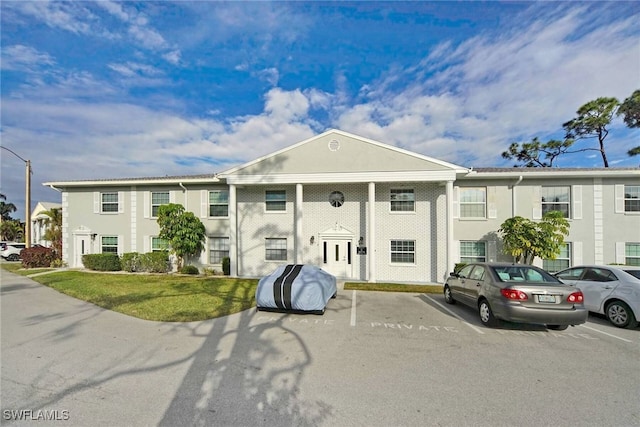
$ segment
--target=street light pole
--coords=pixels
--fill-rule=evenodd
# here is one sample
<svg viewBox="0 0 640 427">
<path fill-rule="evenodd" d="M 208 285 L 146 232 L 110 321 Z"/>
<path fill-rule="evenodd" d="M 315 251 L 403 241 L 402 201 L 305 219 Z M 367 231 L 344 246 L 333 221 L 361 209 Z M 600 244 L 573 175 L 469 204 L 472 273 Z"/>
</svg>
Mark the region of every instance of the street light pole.
<svg viewBox="0 0 640 427">
<path fill-rule="evenodd" d="M 26 248 L 31 248 L 31 173 L 32 173 L 30 160 L 26 160 L 10 149 L 0 145 L 0 149 L 1 148 L 8 151 L 18 158 L 24 162 L 26 167 L 25 186 L 25 224 L 24 239 Z"/>
</svg>

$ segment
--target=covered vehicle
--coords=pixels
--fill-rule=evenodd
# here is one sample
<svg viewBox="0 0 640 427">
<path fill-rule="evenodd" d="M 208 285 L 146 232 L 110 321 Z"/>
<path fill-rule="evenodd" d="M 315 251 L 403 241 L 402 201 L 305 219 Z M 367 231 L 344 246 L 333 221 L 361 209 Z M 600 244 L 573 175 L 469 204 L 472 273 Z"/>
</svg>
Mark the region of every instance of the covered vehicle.
<svg viewBox="0 0 640 427">
<path fill-rule="evenodd" d="M 257 310 L 279 311 L 310 312 L 316 314 L 323 314 L 328 301 L 337 295 L 336 277 L 316 266 L 303 264 L 290 264 L 280 266 L 271 274 L 262 278 L 259 282 L 256 291 Z"/>
</svg>

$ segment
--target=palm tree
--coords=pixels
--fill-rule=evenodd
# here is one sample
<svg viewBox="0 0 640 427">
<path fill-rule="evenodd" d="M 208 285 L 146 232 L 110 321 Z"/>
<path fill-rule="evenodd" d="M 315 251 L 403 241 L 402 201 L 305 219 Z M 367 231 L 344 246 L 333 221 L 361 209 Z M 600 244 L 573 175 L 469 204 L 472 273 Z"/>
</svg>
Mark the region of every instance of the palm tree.
<svg viewBox="0 0 640 427">
<path fill-rule="evenodd" d="M 17 207 L 12 203 L 5 203 L 6 197 L 4 194 L 0 194 L 0 207 L 0 216 L 3 222 L 4 221 L 11 220 L 11 213 L 15 212 L 17 211 Z"/>
<path fill-rule="evenodd" d="M 23 226 L 19 220 L 8 219 L 10 220 L 3 220 L 0 224 L 0 233 L 2 240 L 13 241 L 19 241 L 24 232 Z"/>
<path fill-rule="evenodd" d="M 44 239 L 51 242 L 52 247 L 55 252 L 57 257 L 60 258 L 62 254 L 62 208 L 53 208 L 42 213 L 48 216 L 45 220 L 47 228 L 44 234 Z"/>
</svg>

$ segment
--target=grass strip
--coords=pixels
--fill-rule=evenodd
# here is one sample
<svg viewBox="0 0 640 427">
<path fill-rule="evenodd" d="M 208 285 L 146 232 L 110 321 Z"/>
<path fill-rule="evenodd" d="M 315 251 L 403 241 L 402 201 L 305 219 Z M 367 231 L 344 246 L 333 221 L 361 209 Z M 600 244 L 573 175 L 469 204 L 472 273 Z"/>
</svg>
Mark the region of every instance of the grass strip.
<svg viewBox="0 0 640 427">
<path fill-rule="evenodd" d="M 373 283 L 351 282 L 345 282 L 344 287 L 345 290 L 375 291 L 392 292 L 425 293 L 443 293 L 443 285 L 416 285 L 392 283 Z"/>
</svg>

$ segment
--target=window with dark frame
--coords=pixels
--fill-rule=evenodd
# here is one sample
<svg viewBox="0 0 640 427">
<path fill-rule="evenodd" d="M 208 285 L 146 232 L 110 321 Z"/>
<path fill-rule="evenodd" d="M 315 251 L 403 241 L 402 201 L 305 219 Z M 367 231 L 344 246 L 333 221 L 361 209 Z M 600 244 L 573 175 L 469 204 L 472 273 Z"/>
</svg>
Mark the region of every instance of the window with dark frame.
<svg viewBox="0 0 640 427">
<path fill-rule="evenodd" d="M 113 253 L 118 254 L 118 236 L 101 236 L 101 253 Z"/>
<path fill-rule="evenodd" d="M 486 218 L 486 187 L 461 187 L 459 190 L 460 199 L 459 200 L 460 218 Z"/>
<path fill-rule="evenodd" d="M 265 241 L 265 259 L 269 261 L 287 261 L 287 238 L 267 238 Z"/>
<path fill-rule="evenodd" d="M 169 192 L 151 192 L 151 216 L 157 219 L 158 215 L 158 210 L 161 205 L 165 205 L 170 203 L 170 197 Z"/>
<path fill-rule="evenodd" d="M 152 237 L 151 240 L 151 251 L 154 252 L 166 251 L 169 248 L 168 243 L 166 240 L 158 237 Z"/>
<path fill-rule="evenodd" d="M 570 218 L 570 186 L 554 186 L 552 187 L 542 187 L 541 192 L 542 213 L 543 215 L 551 211 L 559 211 L 563 213 L 564 218 Z"/>
<path fill-rule="evenodd" d="M 551 273 L 555 273 L 568 268 L 571 267 L 571 247 L 570 243 L 566 243 L 560 247 L 560 252 L 555 260 L 547 259 L 543 259 L 543 269 Z"/>
<path fill-rule="evenodd" d="M 415 263 L 415 241 L 411 240 L 391 240 L 391 246 L 390 244 L 391 254 L 391 263 Z"/>
<path fill-rule="evenodd" d="M 477 262 L 484 262 L 487 260 L 486 253 L 486 242 L 480 241 L 460 241 L 460 262 L 464 263 Z"/>
<path fill-rule="evenodd" d="M 411 212 L 415 211 L 415 195 L 413 189 L 390 189 L 390 210 L 393 212 Z"/>
<path fill-rule="evenodd" d="M 119 211 L 119 207 L 118 192 L 110 192 L 106 193 L 101 193 L 101 212 L 106 213 L 116 213 Z"/>
<path fill-rule="evenodd" d="M 624 206 L 625 212 L 640 212 L 640 186 L 632 185 L 624 185 Z"/>
<path fill-rule="evenodd" d="M 265 193 L 265 207 L 266 211 L 286 211 L 286 190 L 267 190 Z"/>
<path fill-rule="evenodd" d="M 227 217 L 228 215 L 229 194 L 227 190 L 215 190 L 209 192 L 209 217 Z"/>
<path fill-rule="evenodd" d="M 209 264 L 222 264 L 222 259 L 229 256 L 230 247 L 229 242 L 229 237 L 209 237 Z"/>
</svg>

